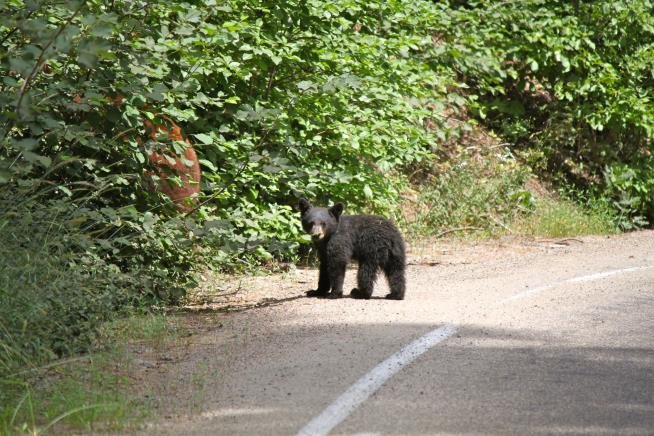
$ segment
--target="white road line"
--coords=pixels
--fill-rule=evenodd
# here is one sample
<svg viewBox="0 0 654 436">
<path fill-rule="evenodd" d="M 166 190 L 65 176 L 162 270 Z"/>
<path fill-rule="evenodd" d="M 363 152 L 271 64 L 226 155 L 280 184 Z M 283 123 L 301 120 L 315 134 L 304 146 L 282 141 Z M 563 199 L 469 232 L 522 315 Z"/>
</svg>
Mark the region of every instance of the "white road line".
<svg viewBox="0 0 654 436">
<path fill-rule="evenodd" d="M 298 432 L 297 436 L 318 436 L 327 434 L 388 380 L 405 366 L 409 364 L 433 346 L 453 335 L 458 329 L 452 325 L 445 325 L 426 334 L 409 344 L 379 364 L 357 381 L 322 412 Z"/>
<path fill-rule="evenodd" d="M 432 347 L 455 334 L 458 328 L 453 325 L 445 325 L 426 334 L 409 344 L 376 366 L 362 377 L 332 403 L 319 415 L 312 420 L 298 432 L 296 436 L 319 436 L 326 435 L 387 381 L 404 367 L 412 362 Z M 539 287 L 528 289 L 512 296 L 498 301 L 496 305 L 512 302 L 565 284 L 589 282 L 621 274 L 654 268 L 654 266 L 644 266 L 621 269 L 575 277 Z"/>
<path fill-rule="evenodd" d="M 529 289 L 502 300 L 495 304 L 498 305 L 515 301 L 522 299 L 547 290 L 566 284 L 588 282 L 597 280 L 621 274 L 654 268 L 654 266 L 644 266 L 642 267 L 634 267 L 609 271 L 576 277 L 556 282 L 552 284 Z"/>
</svg>

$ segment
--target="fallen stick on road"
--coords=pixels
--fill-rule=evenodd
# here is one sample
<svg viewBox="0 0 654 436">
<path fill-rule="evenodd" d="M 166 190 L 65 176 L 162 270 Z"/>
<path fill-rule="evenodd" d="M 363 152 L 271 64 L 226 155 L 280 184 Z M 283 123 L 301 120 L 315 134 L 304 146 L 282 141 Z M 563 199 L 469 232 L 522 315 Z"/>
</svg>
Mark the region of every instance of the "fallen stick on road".
<svg viewBox="0 0 654 436">
<path fill-rule="evenodd" d="M 434 236 L 437 238 L 441 237 L 447 234 L 459 231 L 478 230 L 483 230 L 483 228 L 479 227 L 472 227 L 468 226 L 470 227 L 462 227 L 449 229 L 441 232 Z"/>
</svg>

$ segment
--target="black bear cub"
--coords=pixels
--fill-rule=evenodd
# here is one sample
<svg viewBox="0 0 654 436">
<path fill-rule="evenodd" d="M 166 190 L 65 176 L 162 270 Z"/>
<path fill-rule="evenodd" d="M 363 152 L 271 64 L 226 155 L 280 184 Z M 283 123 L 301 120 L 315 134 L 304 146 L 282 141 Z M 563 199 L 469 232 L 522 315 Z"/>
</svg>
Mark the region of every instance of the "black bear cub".
<svg viewBox="0 0 654 436">
<path fill-rule="evenodd" d="M 378 270 L 383 270 L 386 275 L 391 291 L 385 298 L 403 300 L 405 292 L 405 245 L 401 234 L 391 221 L 379 216 L 363 215 L 342 216 L 343 206 L 340 202 L 329 208 L 314 207 L 303 197 L 299 202 L 303 229 L 310 234 L 319 256 L 320 266 L 318 289 L 307 292 L 307 296 L 325 296 L 329 298 L 341 298 L 343 294 L 343 284 L 347 264 L 354 258 L 359 264 L 357 279 L 357 288 L 353 289 L 350 295 L 354 298 L 367 299 L 371 297 Z"/>
</svg>

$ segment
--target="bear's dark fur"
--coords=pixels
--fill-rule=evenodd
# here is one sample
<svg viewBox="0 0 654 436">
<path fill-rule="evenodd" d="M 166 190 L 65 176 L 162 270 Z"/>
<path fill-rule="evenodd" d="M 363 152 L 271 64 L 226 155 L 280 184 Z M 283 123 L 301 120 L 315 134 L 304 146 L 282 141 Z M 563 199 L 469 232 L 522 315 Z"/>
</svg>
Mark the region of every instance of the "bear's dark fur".
<svg viewBox="0 0 654 436">
<path fill-rule="evenodd" d="M 340 202 L 330 208 L 314 207 L 304 198 L 299 201 L 303 229 L 311 235 L 319 256 L 320 266 L 318 289 L 307 292 L 307 296 L 325 296 L 329 298 L 340 298 L 343 294 L 343 283 L 347 264 L 354 258 L 359 264 L 357 279 L 357 287 L 351 291 L 351 297 L 367 299 L 371 297 L 378 270 L 382 269 L 387 277 L 391 292 L 385 298 L 403 300 L 405 292 L 405 245 L 401 234 L 391 221 L 379 216 L 363 215 L 341 216 L 344 207 Z"/>
</svg>

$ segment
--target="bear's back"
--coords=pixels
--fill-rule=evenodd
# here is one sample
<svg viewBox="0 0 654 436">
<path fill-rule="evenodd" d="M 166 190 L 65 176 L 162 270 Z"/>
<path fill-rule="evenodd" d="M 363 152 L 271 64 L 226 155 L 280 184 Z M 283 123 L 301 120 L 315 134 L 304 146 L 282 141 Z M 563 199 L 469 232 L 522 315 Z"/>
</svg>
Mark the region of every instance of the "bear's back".
<svg viewBox="0 0 654 436">
<path fill-rule="evenodd" d="M 372 215 L 347 215 L 341 217 L 341 221 L 337 232 L 345 239 L 350 241 L 352 245 L 353 257 L 357 259 L 363 256 L 368 256 L 373 253 L 388 250 L 397 256 L 403 255 L 404 249 L 404 242 L 400 233 L 394 224 L 384 217 Z"/>
</svg>

